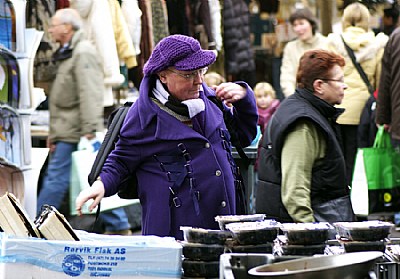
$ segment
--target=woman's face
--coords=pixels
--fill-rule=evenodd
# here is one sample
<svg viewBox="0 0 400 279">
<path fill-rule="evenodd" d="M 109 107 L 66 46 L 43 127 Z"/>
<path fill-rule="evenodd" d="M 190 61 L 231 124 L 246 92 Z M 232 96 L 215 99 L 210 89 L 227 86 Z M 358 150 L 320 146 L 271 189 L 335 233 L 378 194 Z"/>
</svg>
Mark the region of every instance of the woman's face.
<svg viewBox="0 0 400 279">
<path fill-rule="evenodd" d="M 166 85 L 169 93 L 176 98 L 181 101 L 199 98 L 199 93 L 202 83 L 204 79 L 204 75 L 208 68 L 204 68 L 192 71 L 179 71 L 173 68 L 169 68 L 161 72 L 159 76 L 162 83 Z"/>
<path fill-rule="evenodd" d="M 341 104 L 344 96 L 344 90 L 348 87 L 346 83 L 344 83 L 344 78 L 343 69 L 339 65 L 335 65 L 330 71 L 330 79 L 322 79 L 323 83 L 321 86 L 322 91 L 321 98 L 332 105 L 336 105 Z"/>
<path fill-rule="evenodd" d="M 306 41 L 312 38 L 313 36 L 312 30 L 312 26 L 310 22 L 308 20 L 304 19 L 295 19 L 293 23 L 293 30 L 296 34 L 297 38 L 302 41 Z"/>
</svg>

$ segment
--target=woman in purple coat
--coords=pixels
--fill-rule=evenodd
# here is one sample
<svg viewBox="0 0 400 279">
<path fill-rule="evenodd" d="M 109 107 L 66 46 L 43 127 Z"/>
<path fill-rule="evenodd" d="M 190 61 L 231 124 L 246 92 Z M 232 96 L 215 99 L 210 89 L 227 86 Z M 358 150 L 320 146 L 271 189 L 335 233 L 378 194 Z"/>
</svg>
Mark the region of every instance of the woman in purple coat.
<svg viewBox="0 0 400 279">
<path fill-rule="evenodd" d="M 253 92 L 245 82 L 223 83 L 211 89 L 203 82 L 207 67 L 215 61 L 216 57 L 213 51 L 202 50 L 197 40 L 183 35 L 171 35 L 161 40 L 155 47 L 144 68 L 144 78 L 140 87 L 140 97 L 130 109 L 120 132 L 120 137 L 115 148 L 109 156 L 97 181 L 89 188 L 81 192 L 76 201 L 76 208 L 79 213 L 83 204 L 90 199 L 94 200 L 89 209 L 93 210 L 103 198 L 117 193 L 119 184 L 130 173 L 137 173 L 139 198 L 142 206 L 142 234 L 147 235 L 170 236 L 180 239 L 184 238 L 180 226 L 187 226 L 218 230 L 218 224 L 215 220 L 215 216 L 236 214 L 237 210 L 235 187 L 239 177 L 231 151 L 230 135 L 226 127 L 221 109 L 210 99 L 214 97 L 225 102 L 224 108 L 237 127 L 236 134 L 242 147 L 248 146 L 256 135 L 257 111 Z"/>
</svg>

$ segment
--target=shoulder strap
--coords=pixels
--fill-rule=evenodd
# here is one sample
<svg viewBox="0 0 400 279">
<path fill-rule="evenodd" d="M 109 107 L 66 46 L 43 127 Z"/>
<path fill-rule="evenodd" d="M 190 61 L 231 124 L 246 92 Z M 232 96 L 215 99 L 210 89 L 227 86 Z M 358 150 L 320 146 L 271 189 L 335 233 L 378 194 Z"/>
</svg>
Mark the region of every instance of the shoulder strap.
<svg viewBox="0 0 400 279">
<path fill-rule="evenodd" d="M 344 40 L 343 36 L 341 36 L 343 42 L 347 52 L 351 59 L 359 74 L 367 86 L 370 93 L 371 94 L 373 94 L 375 90 L 373 88 L 369 81 L 367 76 L 361 66 L 356 60 L 356 58 L 353 51 L 347 44 Z"/>
<path fill-rule="evenodd" d="M 104 138 L 103 142 L 100 147 L 97 154 L 91 170 L 88 176 L 89 185 L 91 185 L 95 182 L 99 175 L 102 169 L 103 165 L 109 154 L 113 150 L 123 122 L 128 111 L 132 104 L 132 102 L 126 102 L 125 104 L 114 111 L 110 117 L 108 129 Z"/>
</svg>

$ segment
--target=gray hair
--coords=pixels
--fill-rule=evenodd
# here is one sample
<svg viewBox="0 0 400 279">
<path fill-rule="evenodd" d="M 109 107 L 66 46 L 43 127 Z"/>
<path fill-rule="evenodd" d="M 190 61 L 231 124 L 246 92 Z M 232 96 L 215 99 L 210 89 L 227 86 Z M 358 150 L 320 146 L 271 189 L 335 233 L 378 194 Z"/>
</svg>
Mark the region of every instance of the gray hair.
<svg viewBox="0 0 400 279">
<path fill-rule="evenodd" d="M 71 8 L 63 8 L 65 9 L 61 9 L 57 10 L 55 16 L 57 16 L 61 23 L 66 24 L 70 24 L 75 31 L 79 30 L 82 27 L 83 23 L 81 18 L 79 14 L 75 9 Z"/>
</svg>

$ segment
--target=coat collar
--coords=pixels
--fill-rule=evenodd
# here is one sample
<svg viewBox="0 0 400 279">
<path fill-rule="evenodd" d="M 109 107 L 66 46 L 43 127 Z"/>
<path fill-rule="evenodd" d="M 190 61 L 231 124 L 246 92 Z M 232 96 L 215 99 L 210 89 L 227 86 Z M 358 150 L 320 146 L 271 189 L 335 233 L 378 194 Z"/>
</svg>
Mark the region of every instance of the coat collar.
<svg viewBox="0 0 400 279">
<path fill-rule="evenodd" d="M 340 108 L 337 108 L 324 100 L 314 95 L 314 94 L 311 90 L 304 88 L 297 88 L 295 93 L 302 98 L 307 100 L 311 105 L 321 113 L 324 117 L 336 120 L 338 116 L 344 112 L 344 109 Z"/>
<path fill-rule="evenodd" d="M 180 131 L 176 130 L 175 124 L 178 120 L 157 106 L 150 98 L 151 91 L 155 83 L 156 77 L 152 76 L 145 76 L 142 81 L 140 87 L 140 94 L 138 99 L 135 104 L 137 107 L 140 126 L 143 131 L 152 123 L 155 122 L 156 128 L 155 137 L 164 140 L 177 140 L 189 138 L 203 138 L 208 136 L 221 126 L 223 119 L 221 110 L 207 98 L 207 96 L 214 95 L 211 89 L 210 89 L 203 83 L 204 92 L 200 96 L 205 103 L 205 110 L 192 118 L 193 126 L 193 129 L 184 124 L 180 124 Z M 202 135 L 196 131 L 196 127 L 202 127 Z"/>
</svg>

